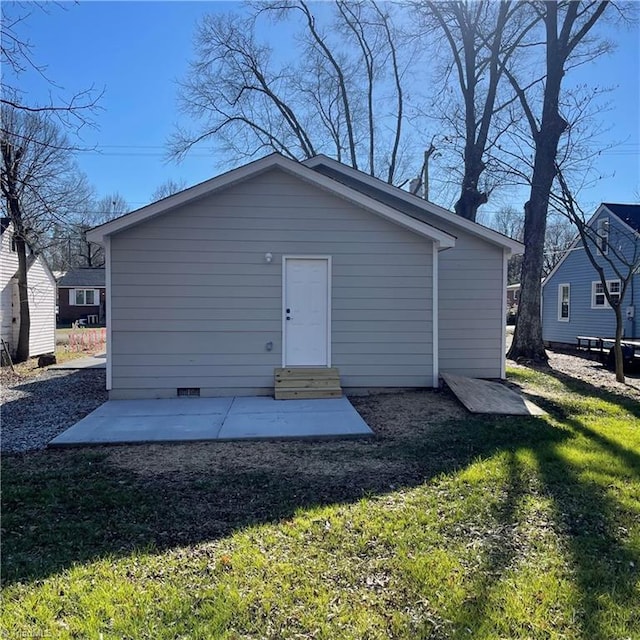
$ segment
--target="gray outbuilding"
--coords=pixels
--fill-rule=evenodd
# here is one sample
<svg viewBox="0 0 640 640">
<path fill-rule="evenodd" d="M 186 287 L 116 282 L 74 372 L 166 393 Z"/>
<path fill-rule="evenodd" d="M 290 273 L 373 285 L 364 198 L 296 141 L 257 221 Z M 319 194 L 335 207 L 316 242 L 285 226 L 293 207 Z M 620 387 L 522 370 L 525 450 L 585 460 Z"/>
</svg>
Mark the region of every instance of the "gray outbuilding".
<svg viewBox="0 0 640 640">
<path fill-rule="evenodd" d="M 275 369 L 337 368 L 342 386 L 347 392 L 438 386 L 440 371 L 482 378 L 504 378 L 507 258 L 523 249 L 520 243 L 322 155 L 300 164 L 275 153 L 94 228 L 87 237 L 105 246 L 107 299 L 107 385 L 112 399 L 163 398 L 194 394 L 203 396 L 272 395 Z"/>
</svg>

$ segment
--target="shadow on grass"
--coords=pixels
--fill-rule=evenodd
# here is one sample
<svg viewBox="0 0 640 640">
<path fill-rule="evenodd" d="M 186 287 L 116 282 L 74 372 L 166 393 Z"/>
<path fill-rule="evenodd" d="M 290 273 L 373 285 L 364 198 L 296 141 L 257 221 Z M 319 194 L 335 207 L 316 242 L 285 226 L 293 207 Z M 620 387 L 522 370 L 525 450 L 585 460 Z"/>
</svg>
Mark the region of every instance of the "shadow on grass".
<svg viewBox="0 0 640 640">
<path fill-rule="evenodd" d="M 387 401 L 384 397 L 363 416 L 379 435 L 369 440 L 218 443 L 190 445 L 51 451 L 3 458 L 3 579 L 6 584 L 41 579 L 80 563 L 127 555 L 136 550 L 156 551 L 217 540 L 247 526 L 288 520 L 299 510 L 317 506 L 353 502 L 364 497 L 417 486 L 443 473 L 454 473 L 480 458 L 511 451 L 506 492 L 495 518 L 506 532 L 517 523 L 516 506 L 527 492 L 522 469 L 512 452 L 522 448 L 534 452 L 545 491 L 554 499 L 564 542 L 572 559 L 583 602 L 580 616 L 585 638 L 599 637 L 599 599 L 605 596 L 632 609 L 634 577 L 631 550 L 617 538 L 618 505 L 602 486 L 584 480 L 560 454 L 560 446 L 569 439 L 584 436 L 637 470 L 638 455 L 566 415 L 561 406 L 551 402 L 546 408 L 564 421 L 563 427 L 555 427 L 542 417 L 462 417 L 430 424 L 426 421 L 433 400 L 454 403 L 448 394 L 427 391 L 406 395 L 424 407 L 408 428 L 394 428 L 394 411 L 377 412 Z M 498 581 L 518 550 L 516 545 L 503 547 L 504 536 L 488 543 L 485 567 L 471 578 L 476 598 L 466 612 L 488 617 L 492 582 Z M 142 468 L 156 455 L 169 459 L 175 453 L 173 466 L 147 473 L 131 464 L 137 454 Z M 184 470 L 174 463 L 184 459 Z M 190 465 L 196 455 L 201 464 Z M 128 457 L 129 464 L 118 463 Z"/>
<path fill-rule="evenodd" d="M 632 540 L 624 542 L 627 521 L 640 518 L 640 510 L 631 513 L 612 497 L 606 486 L 581 478 L 576 468 L 565 459 L 555 445 L 549 444 L 535 451 L 541 478 L 547 493 L 553 498 L 556 513 L 555 518 L 569 555 L 580 600 L 579 606 L 582 637 L 586 639 L 606 637 L 612 608 L 628 612 L 637 619 L 625 621 L 629 630 L 640 628 L 640 617 L 637 612 L 638 549 L 632 547 Z M 575 419 L 571 419 L 568 424 L 582 435 L 593 440 L 607 453 L 615 457 L 622 457 L 636 474 L 640 474 L 640 457 L 604 438 Z"/>
<path fill-rule="evenodd" d="M 204 444 L 42 451 L 24 455 L 5 456 L 2 467 L 3 499 L 3 549 L 2 578 L 6 582 L 40 579 L 71 566 L 107 556 L 125 555 L 136 549 L 164 549 L 218 539 L 249 525 L 275 522 L 292 517 L 299 510 L 316 506 L 357 501 L 363 497 L 382 494 L 401 488 L 417 486 L 440 474 L 458 471 L 480 456 L 489 456 L 500 450 L 562 440 L 568 434 L 534 418 L 516 420 L 485 417 L 417 425 L 403 431 L 381 428 L 383 435 L 368 440 L 211 443 Z M 137 473 L 131 461 L 137 454 L 143 467 L 155 454 L 169 459 L 172 452 L 185 458 L 185 468 L 149 473 Z M 433 392 L 420 392 L 428 409 Z M 200 457 L 201 466 L 190 466 L 189 455 Z M 130 457 L 127 465 L 116 464 L 124 456 Z"/>
</svg>

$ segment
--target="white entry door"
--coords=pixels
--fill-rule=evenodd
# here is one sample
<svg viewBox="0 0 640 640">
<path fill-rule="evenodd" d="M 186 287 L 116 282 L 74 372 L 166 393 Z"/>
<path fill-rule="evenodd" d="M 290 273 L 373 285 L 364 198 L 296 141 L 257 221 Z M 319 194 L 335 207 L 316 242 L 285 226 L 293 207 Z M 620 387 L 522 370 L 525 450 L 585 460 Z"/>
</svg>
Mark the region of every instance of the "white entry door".
<svg viewBox="0 0 640 640">
<path fill-rule="evenodd" d="M 330 330 L 330 269 L 329 258 L 303 257 L 284 257 L 283 324 L 283 366 L 330 366 L 329 338 Z"/>
</svg>

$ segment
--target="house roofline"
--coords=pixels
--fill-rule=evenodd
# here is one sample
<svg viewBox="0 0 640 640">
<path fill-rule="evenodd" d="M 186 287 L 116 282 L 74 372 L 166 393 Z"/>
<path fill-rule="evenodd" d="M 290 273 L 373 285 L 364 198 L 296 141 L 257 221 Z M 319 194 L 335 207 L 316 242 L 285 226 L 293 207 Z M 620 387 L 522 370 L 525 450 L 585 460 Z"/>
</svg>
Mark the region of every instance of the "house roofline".
<svg viewBox="0 0 640 640">
<path fill-rule="evenodd" d="M 489 242 L 508 249 L 512 254 L 521 254 L 524 250 L 523 244 L 496 231 L 464 218 L 442 207 L 383 181 L 339 162 L 323 154 L 319 154 L 303 162 L 308 167 L 313 168 L 323 165 L 336 170 L 346 176 L 351 177 L 404 201 L 423 210 L 427 213 L 444 220 Z"/>
<path fill-rule="evenodd" d="M 634 234 L 640 236 L 640 233 L 622 220 L 612 210 L 608 208 L 607 203 L 601 203 L 593 214 L 586 223 L 586 226 L 591 226 L 592 222 L 605 210 L 617 219 L 619 223 L 625 227 Z M 576 247 L 581 241 L 580 235 L 578 233 L 564 254 L 544 280 L 542 287 L 544 287 Z"/>
<path fill-rule="evenodd" d="M 102 243 L 106 237 L 134 226 L 176 208 L 196 201 L 209 195 L 272 169 L 277 168 L 368 210 L 437 243 L 441 250 L 455 246 L 456 237 L 380 202 L 354 189 L 325 176 L 307 166 L 275 153 L 232 170 L 115 219 L 94 228 L 86 234 L 89 241 Z"/>
</svg>

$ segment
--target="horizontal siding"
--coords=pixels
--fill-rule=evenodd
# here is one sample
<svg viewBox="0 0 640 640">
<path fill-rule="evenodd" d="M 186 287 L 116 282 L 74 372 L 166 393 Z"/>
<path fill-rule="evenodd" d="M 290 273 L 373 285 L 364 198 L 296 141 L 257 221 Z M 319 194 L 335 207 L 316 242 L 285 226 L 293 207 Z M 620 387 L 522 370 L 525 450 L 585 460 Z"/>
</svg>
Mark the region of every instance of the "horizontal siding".
<svg viewBox="0 0 640 640">
<path fill-rule="evenodd" d="M 44 265 L 42 260 L 39 256 L 29 269 L 27 277 L 30 319 L 30 336 L 29 345 L 30 357 L 48 353 L 53 353 L 55 349 L 55 282 Z"/>
<path fill-rule="evenodd" d="M 434 226 L 456 237 L 456 247 L 439 253 L 439 371 L 448 371 L 475 377 L 500 377 L 505 351 L 502 334 L 505 319 L 502 312 L 503 280 L 503 250 L 499 247 L 494 246 L 439 218 Z M 411 212 L 412 206 L 351 177 L 346 177 L 326 167 L 321 167 L 322 173 L 369 194 L 391 206 L 398 206 Z M 466 364 L 460 367 L 457 360 L 449 357 L 450 350 L 461 344 L 467 352 Z M 464 322 L 462 329 L 453 334 L 447 330 L 457 320 Z M 427 219 L 428 215 L 418 208 L 412 212 L 420 219 Z M 479 315 L 481 310 L 491 310 L 491 316 Z M 489 347 L 489 353 L 476 349 Z"/>
<path fill-rule="evenodd" d="M 246 244 L 238 244 L 227 250 L 217 251 L 193 252 L 184 256 L 180 262 L 168 263 L 162 259 L 162 255 L 153 250 L 147 250 L 144 245 L 136 249 L 120 249 L 118 253 L 119 257 L 118 263 L 113 265 L 112 272 L 135 272 L 156 269 L 160 264 L 167 273 L 181 273 L 191 265 L 201 264 L 223 268 L 227 265 L 231 273 L 252 273 L 248 270 L 257 266 L 264 267 L 264 255 L 255 250 L 247 250 Z M 405 268 L 419 267 L 423 265 L 423 251 L 407 253 L 375 254 L 365 251 L 341 252 L 340 269 L 354 266 L 364 269 L 372 267 L 383 269 L 388 266 Z M 135 242 L 130 245 L 135 247 Z"/>
<path fill-rule="evenodd" d="M 10 225 L 0 237 L 0 332 L 1 336 L 8 344 L 11 351 L 15 351 L 15 342 L 13 336 L 14 329 L 12 320 L 13 316 L 13 285 L 11 281 L 17 270 L 18 266 L 18 261 L 17 254 L 11 251 L 11 244 L 12 238 L 11 227 Z"/>
<path fill-rule="evenodd" d="M 615 315 L 613 310 L 609 308 L 591 309 L 592 282 L 599 281 L 599 276 L 589 261 L 588 256 L 580 244 L 569 254 L 557 271 L 546 281 L 542 289 L 542 309 L 543 337 L 544 341 L 571 344 L 575 345 L 577 335 L 613 337 L 615 333 Z M 568 322 L 558 320 L 558 285 L 570 283 L 570 317 Z M 623 304 L 623 308 L 631 304 L 631 300 L 636 300 L 636 317 L 639 311 L 638 303 L 640 299 L 640 278 L 636 276 L 634 280 L 634 293 L 628 288 Z M 610 238 L 613 242 L 617 236 L 619 242 L 631 243 L 626 231 L 618 238 L 616 230 L 619 224 L 614 216 L 610 216 Z M 640 318 L 635 321 L 624 321 L 625 337 L 639 337 Z M 598 261 L 604 269 L 607 279 L 617 279 L 613 267 L 598 255 Z M 627 249 L 625 244 L 625 251 L 629 252 L 631 248 Z M 628 269 L 622 268 L 623 273 Z"/>
<path fill-rule="evenodd" d="M 503 253 L 501 249 L 459 230 L 443 228 L 457 236 L 456 247 L 440 253 L 439 276 L 439 311 L 440 371 L 475 377 L 500 378 L 505 351 L 502 335 L 502 328 L 505 321 L 502 312 L 503 286 Z"/>
<path fill-rule="evenodd" d="M 332 362 L 349 386 L 423 386 L 432 384 L 431 244 L 415 234 L 279 171 L 273 171 L 113 236 L 111 244 L 112 274 L 112 397 L 127 397 L 175 394 L 175 387 L 198 386 L 206 396 L 220 391 L 273 389 L 273 368 L 281 365 L 282 341 L 282 255 L 330 255 L 332 259 Z M 274 254 L 271 265 L 264 261 L 265 252 Z"/>
<path fill-rule="evenodd" d="M 30 267 L 27 274 L 27 282 L 30 318 L 29 353 L 31 357 L 55 351 L 55 283 L 43 263 L 41 258 L 37 258 Z M 17 283 L 14 278 L 18 268 L 18 255 L 11 250 L 12 226 L 2 234 L 0 249 L 0 331 L 2 338 L 8 343 L 10 351 L 14 352 L 17 346 L 19 331 L 19 301 L 17 291 Z"/>
</svg>

